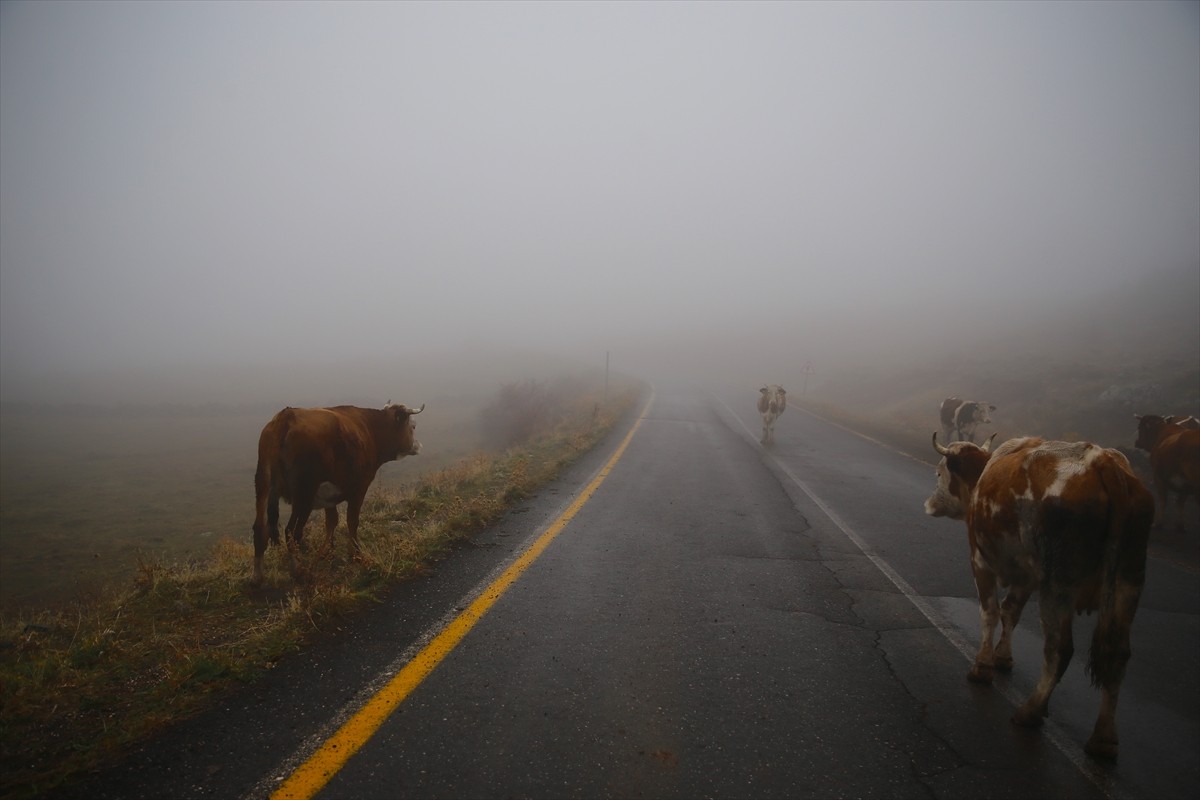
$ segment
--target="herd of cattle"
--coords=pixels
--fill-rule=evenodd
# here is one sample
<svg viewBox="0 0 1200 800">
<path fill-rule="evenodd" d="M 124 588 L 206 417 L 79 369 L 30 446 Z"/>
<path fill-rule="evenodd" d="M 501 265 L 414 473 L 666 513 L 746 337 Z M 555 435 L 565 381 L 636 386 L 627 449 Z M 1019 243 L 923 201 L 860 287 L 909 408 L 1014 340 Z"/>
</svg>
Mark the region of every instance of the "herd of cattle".
<svg viewBox="0 0 1200 800">
<path fill-rule="evenodd" d="M 935 490 L 924 504 L 927 515 L 965 520 L 981 614 L 981 643 L 968 676 L 971 681 L 990 684 L 995 670 L 1012 670 L 1012 636 L 1028 598 L 1037 591 L 1045 645 L 1041 677 L 1030 698 L 1014 713 L 1013 722 L 1038 727 L 1047 714 L 1049 698 L 1073 656 L 1072 614 L 1099 611 L 1086 670 L 1102 692 L 1101 709 L 1085 751 L 1096 758 L 1116 758 L 1118 743 L 1114 713 L 1130 650 L 1130 629 L 1143 588 L 1149 535 L 1155 519 L 1155 498 L 1143 487 L 1123 453 L 1088 443 L 1048 441 L 1035 437 L 1014 438 L 990 451 L 995 435 L 976 445 L 977 426 L 990 424 L 995 405 L 952 397 L 941 403 L 940 415 L 945 445 L 934 431 L 932 445 L 940 456 Z M 255 480 L 256 512 L 253 528 L 255 584 L 263 581 L 263 556 L 269 543 L 279 544 L 279 500 L 292 507 L 284 531 L 288 544 L 298 544 L 312 510 L 324 509 L 326 535 L 331 546 L 338 519 L 336 506 L 345 501 L 350 556 L 358 555 L 358 517 L 368 489 L 382 464 L 421 452 L 413 418 L 425 409 L 390 403 L 380 410 L 350 406 L 282 409 L 261 431 Z M 1200 420 L 1148 415 L 1138 417 L 1137 447 L 1149 451 L 1160 521 L 1165 520 L 1169 495 L 1177 496 L 1177 526 L 1182 531 L 1184 504 L 1189 495 L 1200 499 Z M 786 409 L 786 390 L 772 383 L 760 388 L 757 407 L 762 416 L 762 445 L 774 442 L 774 424 Z M 993 644 L 997 622 L 1002 630 Z"/>
<path fill-rule="evenodd" d="M 1028 598 L 1037 591 L 1044 642 L 1041 676 L 1033 692 L 1012 718 L 1018 724 L 1036 728 L 1046 716 L 1051 695 L 1074 654 L 1072 619 L 1075 613 L 1099 611 L 1086 670 L 1102 694 L 1100 711 L 1084 751 L 1094 758 L 1115 759 L 1119 750 L 1115 714 L 1120 687 L 1130 655 L 1130 630 L 1144 584 L 1148 543 L 1155 516 L 1155 502 L 1121 452 L 1084 442 L 1047 441 L 1036 437 L 1011 438 L 989 453 L 994 434 L 980 446 L 974 443 L 974 426 L 989 422 L 994 406 L 950 397 L 941 406 L 943 429 L 952 443 L 940 445 L 934 432 L 932 446 L 942 457 L 936 471 L 937 485 L 925 505 L 926 514 L 966 521 L 971 566 L 981 608 L 981 641 L 968 679 L 990 685 L 994 670 L 1012 670 L 1012 635 Z M 1183 531 L 1183 506 L 1188 495 L 1200 496 L 1200 421 L 1183 417 L 1138 416 L 1137 447 L 1149 452 L 1161 519 L 1165 520 L 1169 493 L 1178 495 L 1176 526 Z M 997 622 L 1001 625 L 999 640 L 993 644 Z M 1007 589 L 1002 602 L 998 599 L 1001 586 Z"/>
<path fill-rule="evenodd" d="M 935 490 L 925 503 L 926 514 L 966 521 L 972 571 L 980 603 L 981 642 L 967 679 L 990 686 L 995 670 L 1012 671 L 1012 636 L 1027 600 L 1037 591 L 1044 639 L 1042 674 L 1032 694 L 1013 715 L 1015 724 L 1039 727 L 1047 715 L 1049 699 L 1073 656 L 1073 614 L 1099 611 L 1086 670 L 1103 695 L 1099 715 L 1084 751 L 1095 758 L 1116 759 L 1119 745 L 1114 713 L 1130 653 L 1130 630 L 1144 584 L 1148 542 L 1155 515 L 1155 499 L 1142 484 L 1124 453 L 1085 442 L 1048 441 L 1035 437 L 1014 438 L 989 451 L 996 434 L 981 444 L 974 443 L 978 426 L 991 424 L 992 404 L 950 396 L 940 404 L 940 422 L 945 445 L 933 434 L 932 445 L 940 456 Z M 1200 419 L 1139 415 L 1136 447 L 1149 452 L 1160 522 L 1165 522 L 1170 494 L 1176 495 L 1176 527 L 1183 532 L 1184 504 L 1190 495 L 1200 500 Z M 762 445 L 774 441 L 774 423 L 785 406 L 785 390 L 774 384 L 761 388 L 758 409 L 763 416 Z"/>
</svg>

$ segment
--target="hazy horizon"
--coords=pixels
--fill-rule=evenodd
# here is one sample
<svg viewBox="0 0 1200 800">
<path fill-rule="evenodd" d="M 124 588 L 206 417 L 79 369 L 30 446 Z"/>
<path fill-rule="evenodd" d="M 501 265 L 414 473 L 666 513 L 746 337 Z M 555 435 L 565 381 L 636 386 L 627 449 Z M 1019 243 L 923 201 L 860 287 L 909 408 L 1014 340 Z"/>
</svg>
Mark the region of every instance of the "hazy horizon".
<svg viewBox="0 0 1200 800">
<path fill-rule="evenodd" d="M 645 371 L 714 361 L 732 371 L 839 358 L 895 358 L 966 344 L 1104 297 L 1147 276 L 1200 269 L 1200 4 L 1189 2 L 1029 3 L 213 3 L 5 2 L 0 3 L 0 401 L 58 400 L 111 374 L 111 402 L 161 396 L 225 403 L 295 391 L 311 397 L 364 397 L 408 391 L 376 375 L 349 388 L 335 384 L 383 362 L 410 365 L 423 378 L 441 355 L 472 353 L 478 361 L 601 367 L 609 350 L 616 368 Z"/>
</svg>

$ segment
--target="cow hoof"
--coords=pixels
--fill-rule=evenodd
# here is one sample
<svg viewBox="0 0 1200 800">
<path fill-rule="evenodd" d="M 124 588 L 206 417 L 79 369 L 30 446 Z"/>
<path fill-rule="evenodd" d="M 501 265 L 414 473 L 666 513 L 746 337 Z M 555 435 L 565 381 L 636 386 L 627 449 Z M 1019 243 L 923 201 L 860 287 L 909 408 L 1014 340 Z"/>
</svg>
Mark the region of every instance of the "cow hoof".
<svg viewBox="0 0 1200 800">
<path fill-rule="evenodd" d="M 1118 743 L 1114 741 L 1101 740 L 1094 736 L 1088 740 L 1085 746 L 1085 753 L 1093 758 L 1109 761 L 1116 761 L 1118 753 Z"/>
<path fill-rule="evenodd" d="M 1038 728 L 1044 723 L 1044 715 L 1035 711 L 1030 711 L 1023 707 L 1017 710 L 1013 715 L 1011 719 L 1013 723 L 1022 727 L 1031 728 Z"/>
<path fill-rule="evenodd" d="M 996 657 L 994 661 L 994 669 L 1003 672 L 1008 673 L 1012 671 L 1014 662 L 1011 656 L 1009 657 Z"/>
<path fill-rule="evenodd" d="M 969 672 L 967 677 L 970 682 L 985 685 L 991 685 L 993 681 L 993 669 L 991 665 L 975 664 Z"/>
</svg>

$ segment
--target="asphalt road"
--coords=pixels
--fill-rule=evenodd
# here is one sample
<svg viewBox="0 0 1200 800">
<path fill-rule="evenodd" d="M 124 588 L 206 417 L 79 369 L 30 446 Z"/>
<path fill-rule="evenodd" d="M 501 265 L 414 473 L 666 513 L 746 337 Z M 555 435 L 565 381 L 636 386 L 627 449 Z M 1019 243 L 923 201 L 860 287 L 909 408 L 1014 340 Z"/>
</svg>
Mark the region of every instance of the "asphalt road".
<svg viewBox="0 0 1200 800">
<path fill-rule="evenodd" d="M 965 679 L 979 630 L 962 523 L 927 518 L 920 507 L 933 485 L 933 467 L 792 408 L 778 421 L 774 447 L 760 447 L 754 391 L 733 398 L 661 387 L 623 450 L 621 431 L 530 502 L 443 563 L 433 576 L 403 585 L 378 608 L 278 667 L 272 676 L 136 752 L 124 765 L 74 790 L 86 797 L 262 797 L 295 787 L 296 770 L 449 623 L 520 554 L 566 512 L 574 514 L 489 608 L 349 757 L 318 780 L 320 798 L 479 797 L 616 797 L 1189 798 L 1200 781 L 1200 574 L 1186 565 L 1152 558 L 1118 717 L 1122 751 L 1118 765 L 1098 765 L 1081 753 L 1100 702 L 1083 673 L 1083 644 L 1051 704 L 1051 722 L 1039 732 L 1016 728 L 1008 718 L 1034 682 L 1041 661 L 1036 606 L 1031 601 L 1016 640 L 1017 669 L 988 690 Z M 1079 619 L 1076 642 L 1088 642 L 1089 619 Z"/>
</svg>

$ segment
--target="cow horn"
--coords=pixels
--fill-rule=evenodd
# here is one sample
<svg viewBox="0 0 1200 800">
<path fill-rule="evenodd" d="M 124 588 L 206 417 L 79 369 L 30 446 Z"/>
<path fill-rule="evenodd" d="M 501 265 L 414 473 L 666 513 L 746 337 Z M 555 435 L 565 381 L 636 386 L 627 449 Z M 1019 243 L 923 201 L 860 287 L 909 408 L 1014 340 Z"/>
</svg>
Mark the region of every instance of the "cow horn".
<svg viewBox="0 0 1200 800">
<path fill-rule="evenodd" d="M 940 454 L 944 456 L 949 454 L 949 449 L 938 444 L 937 439 L 937 433 L 936 430 L 933 434 L 932 441 L 934 449 Z"/>
<path fill-rule="evenodd" d="M 989 452 L 993 441 L 999 433 L 995 431 L 984 443 L 981 448 L 985 453 Z"/>
</svg>

